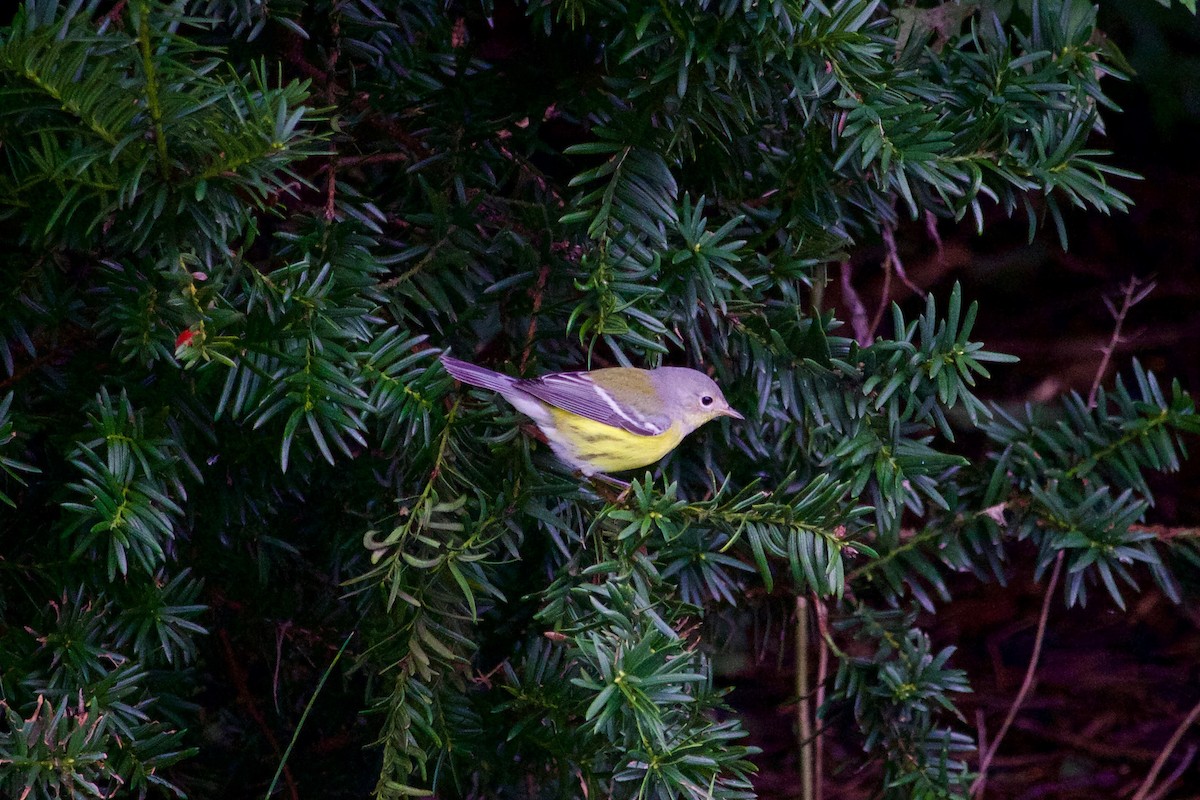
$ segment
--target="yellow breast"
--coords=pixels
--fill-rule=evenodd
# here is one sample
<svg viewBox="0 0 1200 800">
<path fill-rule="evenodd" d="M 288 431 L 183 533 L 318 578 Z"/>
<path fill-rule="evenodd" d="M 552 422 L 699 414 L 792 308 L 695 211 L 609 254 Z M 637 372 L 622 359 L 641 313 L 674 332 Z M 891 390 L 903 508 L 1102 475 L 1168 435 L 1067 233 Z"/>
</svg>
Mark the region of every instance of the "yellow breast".
<svg viewBox="0 0 1200 800">
<path fill-rule="evenodd" d="M 569 464 L 587 475 L 597 472 L 615 472 L 639 468 L 660 460 L 680 443 L 683 437 L 679 423 L 675 422 L 663 433 L 652 436 L 640 435 L 553 407 L 549 407 L 554 426 L 541 426 L 557 455 Z"/>
</svg>

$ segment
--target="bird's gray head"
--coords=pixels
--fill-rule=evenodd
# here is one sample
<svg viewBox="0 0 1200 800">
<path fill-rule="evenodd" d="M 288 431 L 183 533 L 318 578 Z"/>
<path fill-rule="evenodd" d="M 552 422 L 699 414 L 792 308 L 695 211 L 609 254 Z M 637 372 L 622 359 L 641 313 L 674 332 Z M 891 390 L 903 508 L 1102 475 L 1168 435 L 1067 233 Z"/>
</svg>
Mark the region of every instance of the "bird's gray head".
<svg viewBox="0 0 1200 800">
<path fill-rule="evenodd" d="M 671 416 L 677 418 L 688 432 L 717 417 L 726 416 L 741 420 L 743 416 L 729 406 L 721 390 L 713 380 L 703 373 L 692 369 L 673 367 L 663 367 L 652 372 L 655 387 L 665 405 L 671 409 Z"/>
</svg>

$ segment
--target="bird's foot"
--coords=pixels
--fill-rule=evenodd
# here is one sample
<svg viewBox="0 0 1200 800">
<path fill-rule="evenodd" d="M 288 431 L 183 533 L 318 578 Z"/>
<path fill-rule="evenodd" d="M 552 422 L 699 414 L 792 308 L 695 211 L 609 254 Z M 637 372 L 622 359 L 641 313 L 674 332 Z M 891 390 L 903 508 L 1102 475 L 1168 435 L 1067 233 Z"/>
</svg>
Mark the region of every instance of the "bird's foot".
<svg viewBox="0 0 1200 800">
<path fill-rule="evenodd" d="M 602 499 L 614 505 L 622 505 L 627 501 L 631 488 L 631 484 L 603 473 L 593 473 L 592 475 L 586 476 L 593 488 Z"/>
</svg>

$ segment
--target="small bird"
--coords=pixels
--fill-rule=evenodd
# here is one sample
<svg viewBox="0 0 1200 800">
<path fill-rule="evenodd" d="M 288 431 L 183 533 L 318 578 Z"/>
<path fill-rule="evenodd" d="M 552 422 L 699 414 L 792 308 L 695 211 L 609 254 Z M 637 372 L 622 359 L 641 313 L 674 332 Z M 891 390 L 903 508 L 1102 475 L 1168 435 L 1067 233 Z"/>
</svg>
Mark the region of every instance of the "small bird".
<svg viewBox="0 0 1200 800">
<path fill-rule="evenodd" d="M 544 434 L 557 457 L 585 476 L 644 467 L 657 461 L 674 449 L 687 434 L 714 418 L 725 416 L 740 420 L 744 417 L 730 407 L 718 386 L 706 374 L 688 368 L 664 367 L 652 370 L 619 367 L 576 372 L 555 373 L 529 379 L 514 378 L 443 354 L 440 360 L 451 375 L 463 383 L 496 391 L 518 410 L 530 417 Z"/>
</svg>

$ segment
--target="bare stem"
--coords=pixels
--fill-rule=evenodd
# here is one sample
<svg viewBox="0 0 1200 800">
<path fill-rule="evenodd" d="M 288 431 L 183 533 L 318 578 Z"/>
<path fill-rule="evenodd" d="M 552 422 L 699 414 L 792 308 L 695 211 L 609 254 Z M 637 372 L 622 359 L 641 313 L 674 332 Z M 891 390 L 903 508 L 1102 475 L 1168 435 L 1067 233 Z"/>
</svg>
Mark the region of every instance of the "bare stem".
<svg viewBox="0 0 1200 800">
<path fill-rule="evenodd" d="M 893 260 L 889 257 L 884 260 L 883 267 L 884 271 L 883 284 L 880 293 L 879 302 L 874 316 L 868 330 L 868 340 L 873 339 L 881 324 L 887 309 L 891 301 L 891 286 L 893 271 Z"/>
<path fill-rule="evenodd" d="M 795 689 L 797 697 L 797 715 L 799 742 L 799 756 L 801 776 L 801 795 L 804 800 L 814 800 L 814 776 L 811 704 L 808 673 L 809 625 L 807 599 L 801 595 L 796 597 L 795 606 L 796 615 L 795 634 L 796 657 L 795 674 Z"/>
<path fill-rule="evenodd" d="M 900 256 L 895 237 L 895 228 L 889 224 L 885 224 L 880 232 L 885 246 L 888 258 L 897 276 L 906 287 L 919 296 L 925 298 L 926 292 L 912 281 L 907 274 Z"/>
<path fill-rule="evenodd" d="M 542 305 L 545 288 L 550 270 L 549 264 L 542 266 L 538 276 L 536 284 L 532 292 L 532 306 L 528 328 L 526 334 L 526 340 L 519 366 L 519 372 L 523 374 L 529 360 L 537 329 L 538 315 Z"/>
<path fill-rule="evenodd" d="M 1197 703 L 1190 711 L 1176 729 L 1164 748 L 1160 753 L 1140 787 L 1131 800 L 1146 800 L 1160 772 L 1188 729 L 1200 719 L 1200 703 Z"/>
<path fill-rule="evenodd" d="M 812 305 L 815 314 L 819 314 L 823 309 L 824 295 L 828 279 L 828 266 L 824 261 L 817 264 L 814 270 L 812 281 Z"/>
<path fill-rule="evenodd" d="M 337 65 L 340 55 L 339 37 L 340 33 L 340 23 L 335 15 L 331 31 L 332 44 L 327 55 L 325 77 L 326 82 L 325 91 L 325 98 L 328 105 L 336 107 L 337 95 Z M 326 195 L 324 209 L 324 217 L 327 222 L 332 222 L 336 216 L 336 201 L 338 157 L 335 152 L 331 152 L 331 158 L 326 176 Z"/>
<path fill-rule="evenodd" d="M 847 260 L 841 264 L 840 280 L 843 299 L 849 310 L 850 322 L 856 339 L 860 345 L 865 346 L 870 343 L 870 332 L 866 309 L 852 282 L 852 264 Z"/>
<path fill-rule="evenodd" d="M 814 608 L 817 616 L 818 628 L 822 635 L 818 637 L 818 661 L 815 700 L 815 705 L 818 712 L 824 704 L 826 687 L 828 679 L 830 649 L 828 639 L 823 635 L 828 628 L 828 610 L 824 602 L 819 598 L 814 597 Z M 825 727 L 823 723 L 814 733 L 814 775 L 813 780 L 814 800 L 823 800 L 823 780 L 824 738 L 822 734 Z"/>
<path fill-rule="evenodd" d="M 1175 768 L 1145 800 L 1162 800 L 1171 789 L 1176 781 L 1184 774 L 1191 765 L 1200 747 L 1191 743 Z"/>
<path fill-rule="evenodd" d="M 925 211 L 926 232 L 935 245 L 937 252 L 939 261 L 942 260 L 944 252 L 944 245 L 938 230 L 938 223 L 937 216 L 931 211 Z"/>
<path fill-rule="evenodd" d="M 979 774 L 971 788 L 971 797 L 980 798 L 986 783 L 987 771 L 1016 715 L 1032 689 L 1040 657 L 1047 625 L 1049 611 L 1061 573 L 1064 554 L 1061 550 L 1056 558 L 1054 567 L 1049 580 L 1042 606 L 1032 654 L 1021 686 L 1009 709 L 1006 718 L 987 749 L 981 752 Z"/>
<path fill-rule="evenodd" d="M 1102 357 L 1088 395 L 1088 408 L 1094 408 L 1101 383 L 1114 353 L 1122 341 L 1121 334 L 1126 317 L 1133 306 L 1145 299 L 1155 287 L 1155 283 L 1151 281 L 1144 282 L 1132 276 L 1122 288 L 1122 304 L 1118 310 L 1110 298 L 1105 297 L 1104 301 L 1114 319 L 1114 327 L 1109 341 L 1102 350 Z"/>
<path fill-rule="evenodd" d="M 880 232 L 886 253 L 883 261 L 884 279 L 877 308 L 869 326 L 866 341 L 859 340 L 865 345 L 873 338 L 879 327 L 891 302 L 891 285 L 893 274 L 897 276 L 906 287 L 919 296 L 924 297 L 926 293 L 908 277 L 900 256 L 895 236 L 895 228 L 890 224 L 885 224 Z M 927 229 L 934 240 L 940 257 L 943 249 L 942 243 L 936 229 L 936 219 L 927 213 L 926 221 Z"/>
</svg>

